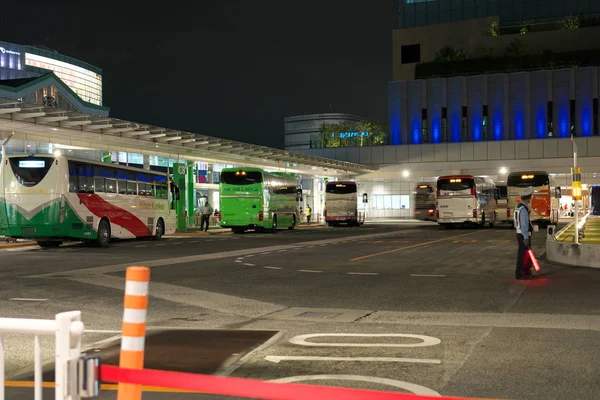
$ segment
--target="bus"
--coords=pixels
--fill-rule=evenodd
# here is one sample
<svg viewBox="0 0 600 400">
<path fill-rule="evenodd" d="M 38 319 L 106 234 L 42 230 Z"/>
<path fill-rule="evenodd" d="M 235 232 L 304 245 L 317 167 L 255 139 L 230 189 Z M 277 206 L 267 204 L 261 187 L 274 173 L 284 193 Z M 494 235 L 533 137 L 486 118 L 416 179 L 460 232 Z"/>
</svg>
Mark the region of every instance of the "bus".
<svg viewBox="0 0 600 400">
<path fill-rule="evenodd" d="M 327 182 L 325 190 L 325 202 L 323 214 L 326 222 L 329 226 L 338 226 L 341 224 L 345 224 L 349 226 L 359 226 L 365 223 L 364 212 L 358 212 L 358 184 L 353 181 L 336 181 L 334 182 Z"/>
<path fill-rule="evenodd" d="M 506 181 L 496 181 L 495 185 L 497 189 L 497 205 L 498 207 L 496 215 L 496 223 L 511 223 L 511 217 L 510 210 L 508 207 L 508 200 L 507 185 Z"/>
<path fill-rule="evenodd" d="M 67 240 L 95 243 L 101 247 L 106 247 L 112 238 L 125 239 L 129 238 L 150 237 L 159 240 L 166 234 L 174 233 L 176 229 L 176 217 L 173 205 L 169 204 L 168 175 L 163 173 L 64 156 L 42 155 L 7 156 L 2 162 L 0 168 L 0 235 L 17 239 L 21 238 L 34 239 L 42 248 L 57 247 Z M 179 192 L 175 185 L 171 185 L 172 193 Z"/>
<path fill-rule="evenodd" d="M 437 179 L 437 223 L 447 228 L 451 227 L 457 224 L 470 225 L 477 225 L 483 228 L 487 222 L 491 228 L 496 220 L 497 200 L 496 188 L 493 181 L 489 178 L 469 175 L 455 175 L 451 176 L 442 176 Z"/>
<path fill-rule="evenodd" d="M 436 182 L 420 182 L 415 185 L 413 194 L 415 207 L 414 216 L 416 220 L 436 221 Z"/>
<path fill-rule="evenodd" d="M 277 228 L 286 228 L 293 230 L 299 220 L 299 196 L 297 179 L 292 175 L 281 173 L 267 172 L 257 168 L 226 168 L 221 171 L 219 188 L 220 200 L 220 227 L 231 228 L 234 234 L 244 233 L 248 230 L 276 232 Z"/>
<path fill-rule="evenodd" d="M 561 189 L 556 184 L 554 178 L 544 171 L 523 171 L 510 173 L 507 180 L 508 200 L 509 216 L 510 222 L 514 224 L 513 218 L 514 209 L 521 201 L 520 194 L 523 188 L 529 187 L 533 188 L 533 194 L 530 209 L 530 219 L 532 223 L 535 223 L 544 228 L 551 224 L 557 224 L 559 216 L 559 205 L 561 194 Z"/>
</svg>

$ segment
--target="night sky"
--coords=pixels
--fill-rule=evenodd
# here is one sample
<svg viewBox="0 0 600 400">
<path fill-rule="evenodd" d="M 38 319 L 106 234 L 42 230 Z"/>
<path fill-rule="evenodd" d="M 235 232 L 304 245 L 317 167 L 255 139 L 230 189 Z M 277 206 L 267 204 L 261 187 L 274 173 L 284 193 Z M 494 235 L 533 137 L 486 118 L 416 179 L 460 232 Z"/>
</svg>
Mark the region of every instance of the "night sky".
<svg viewBox="0 0 600 400">
<path fill-rule="evenodd" d="M 391 40 L 394 17 L 394 0 L 307 0 L 300 2 L 273 0 L 219 0 L 194 2 L 193 8 L 178 2 L 154 3 L 160 6 L 152 9 L 151 2 L 116 7 L 97 2 L 17 2 L 3 4 L 4 19 L 0 17 L 0 40 L 21 44 L 43 44 L 65 54 L 97 66 L 103 70 L 104 105 L 111 107 L 111 117 L 275 147 L 283 147 L 283 120 L 285 116 L 331 111 L 353 113 L 383 123 L 387 121 L 387 83 L 391 78 Z"/>
</svg>

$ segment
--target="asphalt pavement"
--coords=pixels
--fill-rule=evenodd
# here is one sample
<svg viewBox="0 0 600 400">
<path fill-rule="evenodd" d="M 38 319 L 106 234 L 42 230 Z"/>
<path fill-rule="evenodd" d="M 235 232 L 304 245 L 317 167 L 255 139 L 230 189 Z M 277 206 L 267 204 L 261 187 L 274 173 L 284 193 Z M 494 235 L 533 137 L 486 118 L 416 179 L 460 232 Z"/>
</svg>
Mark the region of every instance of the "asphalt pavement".
<svg viewBox="0 0 600 400">
<path fill-rule="evenodd" d="M 533 249 L 543 267 L 532 282 L 514 280 L 516 243 L 514 231 L 507 226 L 445 230 L 432 223 L 386 224 L 346 228 L 313 227 L 271 234 L 261 233 L 206 235 L 177 235 L 158 242 L 149 240 L 115 242 L 106 250 L 73 243 L 57 249 L 41 249 L 35 246 L 0 249 L 0 313 L 1 317 L 50 318 L 62 311 L 81 310 L 86 329 L 84 345 L 88 351 L 107 354 L 117 349 L 123 311 L 124 270 L 130 265 L 145 265 L 151 267 L 150 302 L 148 314 L 149 335 L 173 331 L 152 356 L 152 367 L 268 380 L 454 396 L 508 399 L 595 399 L 600 386 L 595 370 L 600 360 L 600 271 L 596 269 L 565 267 L 545 261 L 543 233 L 534 234 Z M 31 371 L 32 338 L 7 336 L 7 378 L 26 380 Z M 184 363 L 186 348 L 193 359 L 202 359 L 206 348 L 207 365 Z M 227 338 L 226 330 L 236 330 L 236 346 L 227 340 L 213 340 L 207 332 L 214 332 L 214 338 Z M 51 338 L 44 342 L 45 361 L 52 361 L 53 344 Z M 184 341 L 180 334 L 186 330 L 191 331 Z"/>
</svg>

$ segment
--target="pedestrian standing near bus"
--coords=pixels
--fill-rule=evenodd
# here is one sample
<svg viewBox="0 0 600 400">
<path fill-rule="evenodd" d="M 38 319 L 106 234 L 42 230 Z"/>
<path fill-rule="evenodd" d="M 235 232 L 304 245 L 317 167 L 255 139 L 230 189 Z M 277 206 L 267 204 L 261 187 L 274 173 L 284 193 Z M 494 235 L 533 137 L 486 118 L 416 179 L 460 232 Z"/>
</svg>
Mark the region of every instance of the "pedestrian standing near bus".
<svg viewBox="0 0 600 400">
<path fill-rule="evenodd" d="M 533 192 L 533 188 L 526 188 L 521 195 L 521 201 L 514 210 L 514 220 L 518 245 L 518 250 L 515 274 L 516 279 L 527 280 L 532 279 L 532 271 L 531 273 L 532 262 L 528 253 L 531 248 L 531 238 L 532 228 L 529 216 L 529 205 L 531 201 Z"/>
<path fill-rule="evenodd" d="M 207 232 L 209 227 L 210 218 L 213 212 L 213 210 L 208 201 L 207 200 L 202 210 L 201 225 L 201 232 L 203 229 L 206 233 Z M 206 226 L 204 229 L 204 224 L 206 224 Z"/>
<path fill-rule="evenodd" d="M 311 214 L 312 210 L 310 206 L 307 205 L 306 212 L 307 223 L 309 226 L 310 222 Z"/>
</svg>

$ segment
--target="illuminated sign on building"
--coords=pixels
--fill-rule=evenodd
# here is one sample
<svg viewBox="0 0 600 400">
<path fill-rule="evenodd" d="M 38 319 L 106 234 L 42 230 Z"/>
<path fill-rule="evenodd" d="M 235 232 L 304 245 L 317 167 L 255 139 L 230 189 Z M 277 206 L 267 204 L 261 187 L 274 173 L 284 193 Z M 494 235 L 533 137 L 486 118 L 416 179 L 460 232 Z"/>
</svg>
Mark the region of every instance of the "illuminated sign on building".
<svg viewBox="0 0 600 400">
<path fill-rule="evenodd" d="M 365 131 L 361 132 L 341 132 L 336 135 L 341 139 L 359 137 L 366 137 L 370 136 L 368 131 Z M 335 133 L 332 133 L 332 137 L 335 137 Z"/>
<path fill-rule="evenodd" d="M 0 47 L 0 52 L 4 54 L 8 54 L 19 55 L 20 57 L 21 53 L 20 52 L 12 51 L 14 50 L 9 50 L 3 47 Z"/>
<path fill-rule="evenodd" d="M 83 100 L 98 105 L 102 105 L 102 78 L 99 74 L 81 67 L 62 61 L 30 53 L 25 53 L 25 65 L 52 71 L 70 88 Z"/>
</svg>

